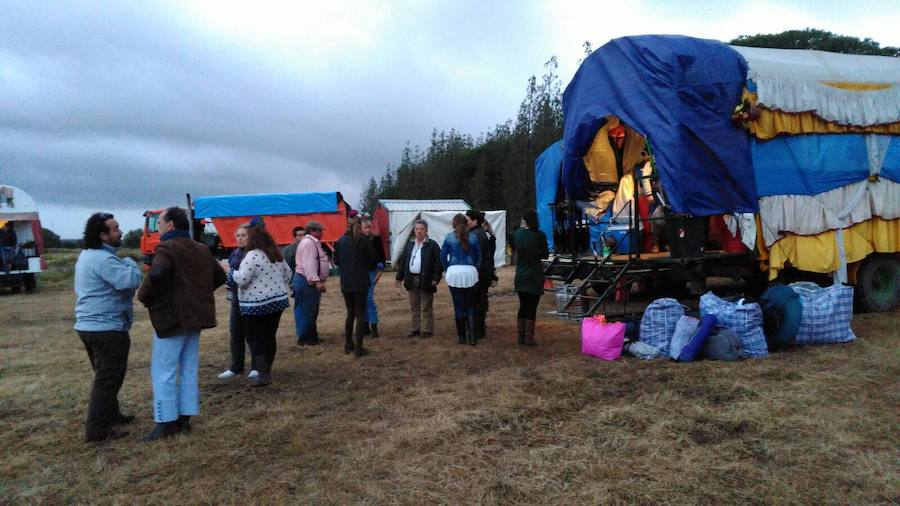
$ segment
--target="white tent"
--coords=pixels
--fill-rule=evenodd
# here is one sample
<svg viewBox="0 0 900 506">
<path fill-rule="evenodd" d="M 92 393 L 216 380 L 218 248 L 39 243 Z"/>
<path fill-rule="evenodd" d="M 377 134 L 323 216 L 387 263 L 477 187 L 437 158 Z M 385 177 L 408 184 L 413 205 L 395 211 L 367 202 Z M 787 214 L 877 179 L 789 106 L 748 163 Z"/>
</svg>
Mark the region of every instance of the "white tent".
<svg viewBox="0 0 900 506">
<path fill-rule="evenodd" d="M 446 234 L 450 232 L 452 219 L 457 213 L 464 213 L 471 208 L 463 199 L 414 200 L 381 199 L 373 218 L 382 234 L 388 233 L 387 242 L 387 253 L 392 264 L 397 262 L 406 243 L 410 238 L 415 220 L 421 218 L 429 223 L 429 236 L 441 245 Z M 499 267 L 506 264 L 506 211 L 486 211 L 486 219 L 491 225 L 497 237 L 497 246 L 495 256 L 495 265 Z"/>
</svg>

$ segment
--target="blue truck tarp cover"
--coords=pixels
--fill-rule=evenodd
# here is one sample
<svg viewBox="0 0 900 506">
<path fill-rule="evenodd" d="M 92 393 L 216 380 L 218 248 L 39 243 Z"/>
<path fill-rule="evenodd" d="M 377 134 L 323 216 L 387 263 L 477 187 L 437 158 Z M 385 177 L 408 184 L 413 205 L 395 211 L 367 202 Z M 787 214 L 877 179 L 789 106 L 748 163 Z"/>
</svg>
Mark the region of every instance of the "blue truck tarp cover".
<svg viewBox="0 0 900 506">
<path fill-rule="evenodd" d="M 780 136 L 768 141 L 752 140 L 752 156 L 756 170 L 757 189 L 760 197 L 776 195 L 813 195 L 864 180 L 869 176 L 871 162 L 866 138 L 871 137 L 886 145 L 884 157 L 880 165 L 880 176 L 900 183 L 900 142 L 892 142 L 892 136 L 860 134 L 808 134 L 806 135 Z"/>
<path fill-rule="evenodd" d="M 216 218 L 229 217 L 321 213 L 338 212 L 338 193 L 334 192 L 326 193 L 301 193 L 279 194 L 237 195 L 198 197 L 194 202 L 196 218 Z"/>
<path fill-rule="evenodd" d="M 555 225 L 555 217 L 550 205 L 556 202 L 557 192 L 559 187 L 563 154 L 562 147 L 562 141 L 556 141 L 541 154 L 535 162 L 535 180 L 536 204 L 540 231 L 544 232 L 547 238 L 549 252 L 555 249 L 553 232 Z"/>
<path fill-rule="evenodd" d="M 649 138 L 663 187 L 674 212 L 699 216 L 738 212 L 756 212 L 758 208 L 756 186 L 751 159 L 750 140 L 746 132 L 734 126 L 730 120 L 733 109 L 740 101 L 747 74 L 747 64 L 743 57 L 727 45 L 717 41 L 670 35 L 644 35 L 615 39 L 594 51 L 583 63 L 566 89 L 563 96 L 564 136 L 563 184 L 570 198 L 585 198 L 588 179 L 582 158 L 588 151 L 596 133 L 608 115 L 614 115 L 636 131 Z"/>
</svg>

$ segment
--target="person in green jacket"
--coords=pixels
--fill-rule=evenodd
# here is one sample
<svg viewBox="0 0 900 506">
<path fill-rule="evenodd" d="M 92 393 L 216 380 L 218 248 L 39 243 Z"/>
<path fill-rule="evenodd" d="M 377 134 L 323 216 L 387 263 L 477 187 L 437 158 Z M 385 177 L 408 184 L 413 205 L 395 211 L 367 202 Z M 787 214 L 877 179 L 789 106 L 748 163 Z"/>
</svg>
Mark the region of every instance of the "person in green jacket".
<svg viewBox="0 0 900 506">
<path fill-rule="evenodd" d="M 517 324 L 519 345 L 536 346 L 534 337 L 536 314 L 538 304 L 543 291 L 544 278 L 542 260 L 549 256 L 548 244 L 546 236 L 538 227 L 538 218 L 535 210 L 527 210 L 522 217 L 524 224 L 515 234 L 514 238 L 517 260 L 514 286 L 520 301 Z"/>
</svg>

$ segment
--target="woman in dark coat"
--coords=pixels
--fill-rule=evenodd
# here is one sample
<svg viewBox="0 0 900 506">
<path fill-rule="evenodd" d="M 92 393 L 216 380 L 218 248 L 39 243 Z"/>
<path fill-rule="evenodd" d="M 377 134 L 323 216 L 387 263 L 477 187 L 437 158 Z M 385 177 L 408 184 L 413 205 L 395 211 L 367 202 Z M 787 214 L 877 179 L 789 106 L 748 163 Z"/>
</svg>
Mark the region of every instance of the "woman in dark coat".
<svg viewBox="0 0 900 506">
<path fill-rule="evenodd" d="M 542 294 L 544 281 L 542 260 L 549 256 L 546 234 L 538 229 L 538 218 L 535 210 L 528 210 L 523 216 L 524 225 L 515 233 L 514 240 L 517 259 L 514 286 L 520 301 L 517 324 L 519 345 L 535 346 L 534 333 L 537 307 Z"/>
<path fill-rule="evenodd" d="M 359 218 L 353 218 L 349 223 L 347 231 L 336 243 L 334 253 L 335 264 L 340 268 L 341 291 L 344 297 L 347 313 L 345 324 L 345 354 L 353 352 L 357 357 L 367 354 L 363 346 L 363 338 L 368 325 L 366 313 L 367 294 L 370 284 L 369 272 L 375 269 L 377 265 L 376 257 L 374 249 L 362 222 Z M 356 323 L 355 344 L 353 340 L 354 320 Z"/>
<path fill-rule="evenodd" d="M 241 374 L 244 370 L 246 344 L 245 342 L 244 325 L 240 311 L 237 286 L 230 286 L 227 292 L 227 298 L 230 302 L 230 318 L 229 325 L 230 341 L 231 363 L 228 369 L 218 375 L 218 379 L 231 379 Z M 249 223 L 239 225 L 235 233 L 237 245 L 228 258 L 229 268 L 238 270 L 245 254 L 249 230 Z M 247 378 L 253 378 L 258 376 L 258 371 L 252 369 Z"/>
</svg>

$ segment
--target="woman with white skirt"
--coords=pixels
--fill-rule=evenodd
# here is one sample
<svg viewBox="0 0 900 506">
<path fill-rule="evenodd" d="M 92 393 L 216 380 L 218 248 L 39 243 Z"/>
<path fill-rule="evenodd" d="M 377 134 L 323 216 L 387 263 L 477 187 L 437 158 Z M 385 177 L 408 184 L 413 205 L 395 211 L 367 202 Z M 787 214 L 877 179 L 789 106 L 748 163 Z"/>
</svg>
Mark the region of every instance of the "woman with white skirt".
<svg viewBox="0 0 900 506">
<path fill-rule="evenodd" d="M 475 308 L 477 297 L 478 267 L 481 261 L 481 252 L 475 235 L 469 232 L 467 218 L 462 214 L 457 214 L 453 219 L 453 232 L 447 234 L 442 245 L 440 259 L 445 271 L 445 279 L 449 287 L 454 307 L 456 325 L 459 344 L 476 345 L 475 324 Z"/>
</svg>

